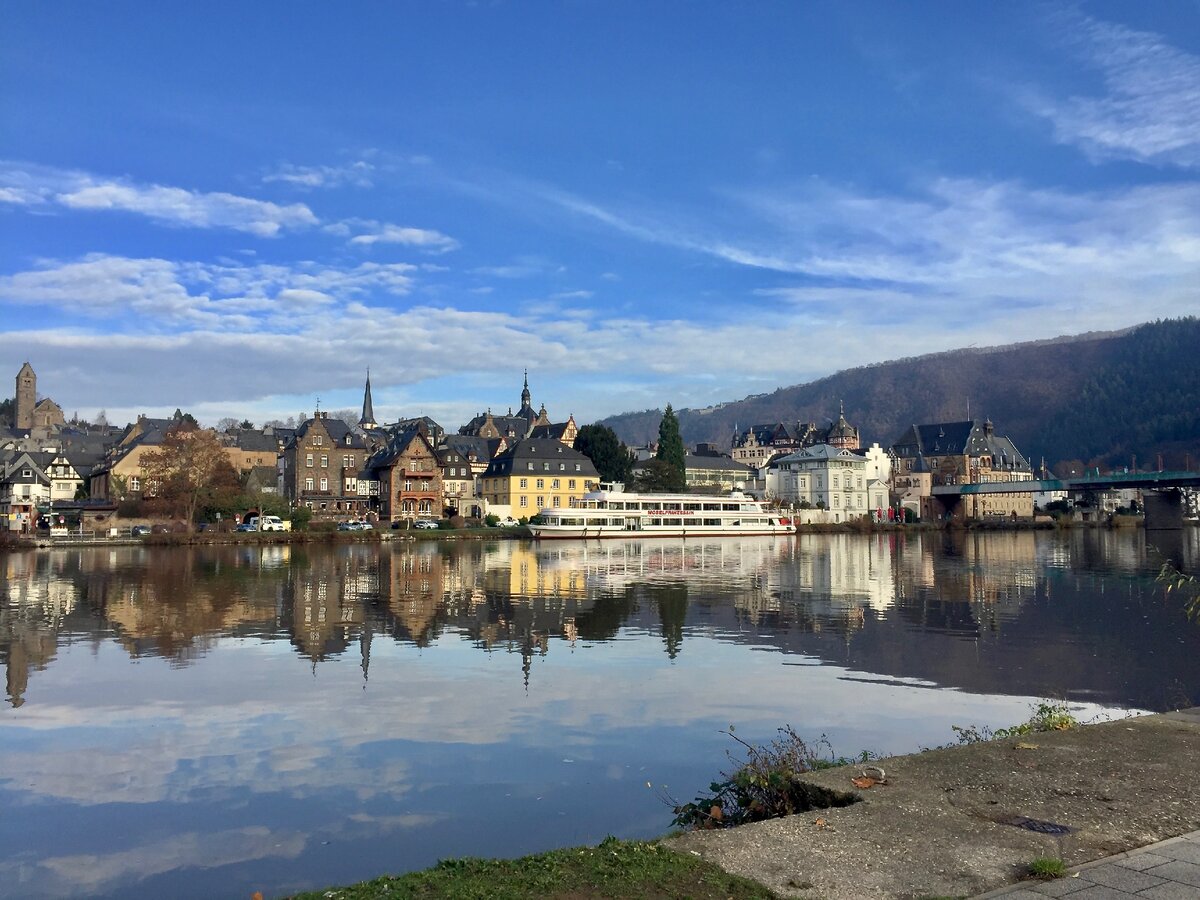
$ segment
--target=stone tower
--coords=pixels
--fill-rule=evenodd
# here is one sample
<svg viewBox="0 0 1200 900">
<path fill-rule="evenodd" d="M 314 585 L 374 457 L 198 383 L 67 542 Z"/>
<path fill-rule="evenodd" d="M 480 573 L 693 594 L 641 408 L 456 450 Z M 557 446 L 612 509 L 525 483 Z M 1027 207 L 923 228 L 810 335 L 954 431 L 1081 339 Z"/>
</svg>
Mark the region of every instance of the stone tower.
<svg viewBox="0 0 1200 900">
<path fill-rule="evenodd" d="M 34 424 L 34 411 L 36 404 L 36 375 L 29 363 L 25 362 L 15 378 L 14 426 L 19 429 L 31 429 Z"/>
</svg>

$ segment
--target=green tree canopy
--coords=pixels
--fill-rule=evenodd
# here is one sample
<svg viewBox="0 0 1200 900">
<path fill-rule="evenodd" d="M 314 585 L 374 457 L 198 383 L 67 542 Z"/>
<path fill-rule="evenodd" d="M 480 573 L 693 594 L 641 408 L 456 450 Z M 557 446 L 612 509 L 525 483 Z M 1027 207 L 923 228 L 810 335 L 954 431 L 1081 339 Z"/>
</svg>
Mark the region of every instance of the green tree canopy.
<svg viewBox="0 0 1200 900">
<path fill-rule="evenodd" d="M 653 458 L 639 465 L 635 474 L 636 488 L 643 491 L 669 491 L 676 492 L 677 476 L 673 466 L 661 459 Z"/>
<path fill-rule="evenodd" d="M 674 476 L 666 490 L 681 491 L 685 489 L 685 472 L 686 464 L 684 447 L 680 433 L 678 420 L 669 402 L 660 421 L 658 447 L 655 458 L 669 465 Z"/>
<path fill-rule="evenodd" d="M 593 462 L 602 481 L 630 483 L 632 478 L 633 456 L 624 443 L 620 441 L 613 429 L 605 425 L 593 424 L 580 428 L 573 448 L 585 455 Z"/>
</svg>

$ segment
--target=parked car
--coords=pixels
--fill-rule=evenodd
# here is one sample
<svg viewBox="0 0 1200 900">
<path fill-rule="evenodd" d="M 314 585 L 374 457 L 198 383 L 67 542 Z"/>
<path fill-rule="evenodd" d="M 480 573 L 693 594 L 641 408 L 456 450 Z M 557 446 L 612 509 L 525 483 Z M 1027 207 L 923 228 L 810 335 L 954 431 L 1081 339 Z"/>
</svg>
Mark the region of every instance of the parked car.
<svg viewBox="0 0 1200 900">
<path fill-rule="evenodd" d="M 438 522 L 434 520 L 419 520 L 415 522 L 414 527 L 418 529 L 437 529 L 439 526 Z"/>
<path fill-rule="evenodd" d="M 151 527 L 148 525 L 135 525 L 130 529 L 131 536 L 137 537 L 151 534 Z"/>
<path fill-rule="evenodd" d="M 373 530 L 372 524 L 365 521 L 352 520 L 344 522 L 338 524 L 338 530 L 343 531 L 368 531 Z"/>
<path fill-rule="evenodd" d="M 257 532 L 258 530 L 257 525 L 248 522 L 240 524 L 235 528 L 236 532 Z"/>
<path fill-rule="evenodd" d="M 280 517 L 271 515 L 257 516 L 250 517 L 249 523 L 256 526 L 258 530 L 266 532 L 271 531 L 281 532 L 290 530 L 290 522 L 284 522 Z"/>
</svg>

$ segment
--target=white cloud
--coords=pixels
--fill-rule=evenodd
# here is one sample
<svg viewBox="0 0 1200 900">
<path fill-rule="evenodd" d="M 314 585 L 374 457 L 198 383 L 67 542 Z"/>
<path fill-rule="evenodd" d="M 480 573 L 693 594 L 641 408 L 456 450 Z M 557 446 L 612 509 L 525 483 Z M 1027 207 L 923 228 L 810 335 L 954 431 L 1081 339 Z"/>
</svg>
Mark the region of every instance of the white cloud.
<svg viewBox="0 0 1200 900">
<path fill-rule="evenodd" d="M 435 230 L 403 226 L 370 220 L 347 220 L 330 228 L 331 233 L 350 234 L 357 232 L 348 242 L 353 245 L 368 246 L 376 244 L 398 244 L 417 248 L 429 252 L 441 253 L 457 249 L 460 245 L 456 240 Z"/>
<path fill-rule="evenodd" d="M 359 187 L 372 187 L 375 165 L 365 160 L 357 160 L 343 165 L 321 166 L 305 166 L 283 163 L 274 171 L 262 177 L 264 183 L 283 183 L 303 189 L 330 188 L 348 185 Z"/>
<path fill-rule="evenodd" d="M 57 195 L 54 200 L 68 208 L 94 210 L 117 210 L 138 213 L 161 222 L 203 228 L 224 227 L 265 237 L 275 237 L 284 229 L 302 228 L 317 224 L 317 218 L 307 206 L 300 204 L 284 206 L 225 193 L 202 193 L 155 185 L 143 186 L 107 182 L 83 186 L 71 192 Z"/>
<path fill-rule="evenodd" d="M 1039 91 L 1023 99 L 1027 106 L 1053 123 L 1056 141 L 1080 146 L 1094 160 L 1125 159 L 1187 167 L 1200 167 L 1200 58 L 1174 47 L 1163 36 L 1093 19 L 1071 11 L 1055 18 L 1069 35 L 1067 43 L 1087 67 L 1100 71 L 1106 92 L 1090 96 L 1050 97 Z"/>
<path fill-rule="evenodd" d="M 135 213 L 166 224 L 200 228 L 227 228 L 264 237 L 278 236 L 282 231 L 307 228 L 318 224 L 318 219 L 305 204 L 278 205 L 274 203 L 222 192 L 199 192 L 176 187 L 140 184 L 127 180 L 101 178 L 84 172 L 3 161 L 0 165 L 0 191 L 24 205 L 48 205 L 87 211 L 111 210 Z"/>
</svg>

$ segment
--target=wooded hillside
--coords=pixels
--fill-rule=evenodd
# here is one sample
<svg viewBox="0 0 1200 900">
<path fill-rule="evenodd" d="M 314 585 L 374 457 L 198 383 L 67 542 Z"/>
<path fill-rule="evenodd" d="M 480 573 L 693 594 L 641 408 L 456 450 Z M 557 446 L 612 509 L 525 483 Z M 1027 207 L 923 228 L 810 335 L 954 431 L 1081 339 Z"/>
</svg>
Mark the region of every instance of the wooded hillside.
<svg viewBox="0 0 1200 900">
<path fill-rule="evenodd" d="M 968 399 L 973 417 L 993 419 L 998 433 L 1008 435 L 1032 462 L 1070 460 L 1114 465 L 1127 464 L 1135 453 L 1141 466 L 1153 465 L 1161 452 L 1168 466 L 1181 466 L 1189 453 L 1193 466 L 1200 465 L 1200 319 L 1190 317 L 1145 324 L 1124 332 L 1095 334 L 992 348 L 959 350 L 845 370 L 826 378 L 702 410 L 676 409 L 682 435 L 688 446 L 704 440 L 729 448 L 734 430 L 758 423 L 811 421 L 824 425 L 837 416 L 839 401 L 844 401 L 847 420 L 859 428 L 864 443 L 890 444 L 911 423 L 966 420 Z M 651 410 L 603 419 L 627 444 L 643 444 L 657 436 L 660 411 Z"/>
</svg>

